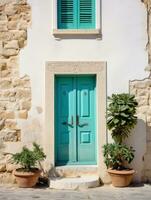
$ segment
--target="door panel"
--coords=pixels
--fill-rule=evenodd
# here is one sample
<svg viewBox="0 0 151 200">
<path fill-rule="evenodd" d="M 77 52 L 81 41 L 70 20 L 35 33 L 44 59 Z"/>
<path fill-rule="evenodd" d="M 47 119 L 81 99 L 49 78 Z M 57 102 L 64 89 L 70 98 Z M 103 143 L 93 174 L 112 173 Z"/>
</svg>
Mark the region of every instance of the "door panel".
<svg viewBox="0 0 151 200">
<path fill-rule="evenodd" d="M 95 164 L 96 160 L 95 145 L 96 141 L 95 132 L 95 76 L 68 76 L 64 77 L 58 76 L 55 83 L 55 107 L 56 111 L 55 118 L 55 140 L 56 144 L 55 147 L 56 165 L 75 164 Z"/>
<path fill-rule="evenodd" d="M 77 114 L 79 118 L 79 126 L 78 124 L 77 129 L 78 145 L 77 143 L 78 150 L 77 155 L 78 153 L 78 161 L 80 162 L 95 163 L 96 160 L 95 155 L 96 157 L 95 146 L 96 141 L 95 134 L 95 86 L 95 79 L 92 75 L 91 77 L 79 77 L 77 81 Z"/>
<path fill-rule="evenodd" d="M 74 116 L 76 112 L 75 103 L 75 94 L 74 83 L 73 78 L 69 77 L 67 78 L 61 77 L 57 77 L 56 80 L 56 97 L 55 101 L 56 115 L 55 119 L 56 131 L 56 162 L 63 163 L 65 164 L 69 162 L 72 162 L 75 158 L 76 157 L 74 149 L 75 149 L 75 136 L 74 132 L 76 132 L 76 127 L 75 127 L 69 124 L 72 124 L 73 116 Z"/>
</svg>

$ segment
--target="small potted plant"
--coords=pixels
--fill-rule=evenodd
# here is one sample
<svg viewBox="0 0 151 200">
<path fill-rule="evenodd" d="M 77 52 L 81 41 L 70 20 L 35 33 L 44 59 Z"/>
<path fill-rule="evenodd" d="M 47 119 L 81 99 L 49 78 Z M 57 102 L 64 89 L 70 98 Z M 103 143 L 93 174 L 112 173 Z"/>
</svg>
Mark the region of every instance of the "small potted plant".
<svg viewBox="0 0 151 200">
<path fill-rule="evenodd" d="M 103 146 L 104 149 L 104 153 L 105 163 L 108 169 L 108 173 L 110 174 L 111 178 L 112 184 L 117 187 L 123 187 L 127 186 L 131 183 L 133 175 L 135 172 L 134 170 L 127 167 L 127 163 L 131 163 L 134 158 L 134 150 L 132 147 L 128 147 L 123 143 L 125 139 L 126 138 L 127 138 L 136 124 L 137 122 L 136 112 L 137 102 L 134 95 L 124 93 L 122 94 L 113 94 L 112 97 L 109 97 L 109 103 L 107 111 L 107 127 L 111 132 L 112 137 L 114 141 L 115 142 L 111 144 L 107 144 Z"/>
<path fill-rule="evenodd" d="M 12 156 L 14 163 L 18 164 L 22 167 L 15 170 L 14 173 L 17 183 L 19 186 L 20 187 L 27 188 L 35 186 L 41 173 L 41 170 L 37 168 L 38 163 L 46 158 L 46 156 L 44 153 L 42 148 L 38 144 L 34 143 L 33 144 L 33 150 L 31 150 L 25 146 L 23 147 L 21 152 L 19 153 L 13 154 Z"/>
</svg>

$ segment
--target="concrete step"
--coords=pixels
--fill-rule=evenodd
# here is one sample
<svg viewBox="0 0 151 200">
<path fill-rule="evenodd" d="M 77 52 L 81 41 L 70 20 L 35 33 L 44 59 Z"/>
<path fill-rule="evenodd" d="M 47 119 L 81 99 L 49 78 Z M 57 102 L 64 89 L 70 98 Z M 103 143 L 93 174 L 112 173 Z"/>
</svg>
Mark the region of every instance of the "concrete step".
<svg viewBox="0 0 151 200">
<path fill-rule="evenodd" d="M 100 181 L 98 176 L 84 176 L 84 177 L 68 178 L 60 178 L 62 177 L 52 178 L 50 179 L 50 183 L 49 185 L 51 189 L 55 189 L 70 190 L 85 189 L 97 187 L 100 185 Z"/>
<path fill-rule="evenodd" d="M 97 176 L 98 174 L 98 167 L 96 166 L 91 165 L 93 166 L 65 166 L 55 167 L 55 168 L 52 174 L 59 177 L 79 177 L 83 176 L 81 177 L 86 176 Z"/>
</svg>

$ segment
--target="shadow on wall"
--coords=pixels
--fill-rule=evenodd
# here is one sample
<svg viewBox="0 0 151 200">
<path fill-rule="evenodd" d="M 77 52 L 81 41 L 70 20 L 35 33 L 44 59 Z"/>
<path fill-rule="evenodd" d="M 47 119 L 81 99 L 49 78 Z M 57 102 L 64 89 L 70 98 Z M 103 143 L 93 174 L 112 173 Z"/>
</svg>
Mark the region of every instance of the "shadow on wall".
<svg viewBox="0 0 151 200">
<path fill-rule="evenodd" d="M 135 168 L 136 173 L 134 177 L 134 182 L 141 182 L 143 181 L 144 169 L 144 156 L 146 152 L 146 124 L 145 115 L 143 118 L 141 115 L 141 119 L 138 115 L 138 121 L 136 126 L 129 137 L 126 142 L 129 146 L 132 146 L 135 150 L 135 157 L 131 165 L 129 166 L 132 167 L 134 170 Z"/>
</svg>

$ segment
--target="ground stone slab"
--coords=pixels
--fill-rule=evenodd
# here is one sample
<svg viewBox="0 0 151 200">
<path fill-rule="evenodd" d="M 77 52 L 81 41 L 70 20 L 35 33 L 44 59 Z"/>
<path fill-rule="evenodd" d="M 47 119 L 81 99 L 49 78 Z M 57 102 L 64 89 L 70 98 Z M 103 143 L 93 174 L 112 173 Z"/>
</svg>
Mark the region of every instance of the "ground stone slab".
<svg viewBox="0 0 151 200">
<path fill-rule="evenodd" d="M 4 186 L 0 186 L 0 200 L 21 200 L 19 199 L 30 200 L 36 199 L 45 200 L 150 200 L 151 198 L 151 186 L 149 185 L 135 185 L 137 186 L 133 186 L 125 188 L 115 188 L 112 186 L 101 186 L 101 187 L 84 190 L 79 191 L 65 190 L 55 190 L 47 188 L 35 188 L 27 189 L 23 188 L 18 188 L 15 186 Z"/>
<path fill-rule="evenodd" d="M 85 189 L 98 187 L 100 184 L 100 182 L 99 177 L 95 176 L 95 177 L 93 176 L 89 176 L 91 177 L 83 177 L 67 178 L 61 178 L 59 177 L 55 178 L 51 178 L 50 181 L 50 188 L 57 189 L 75 190 L 78 189 Z"/>
</svg>

